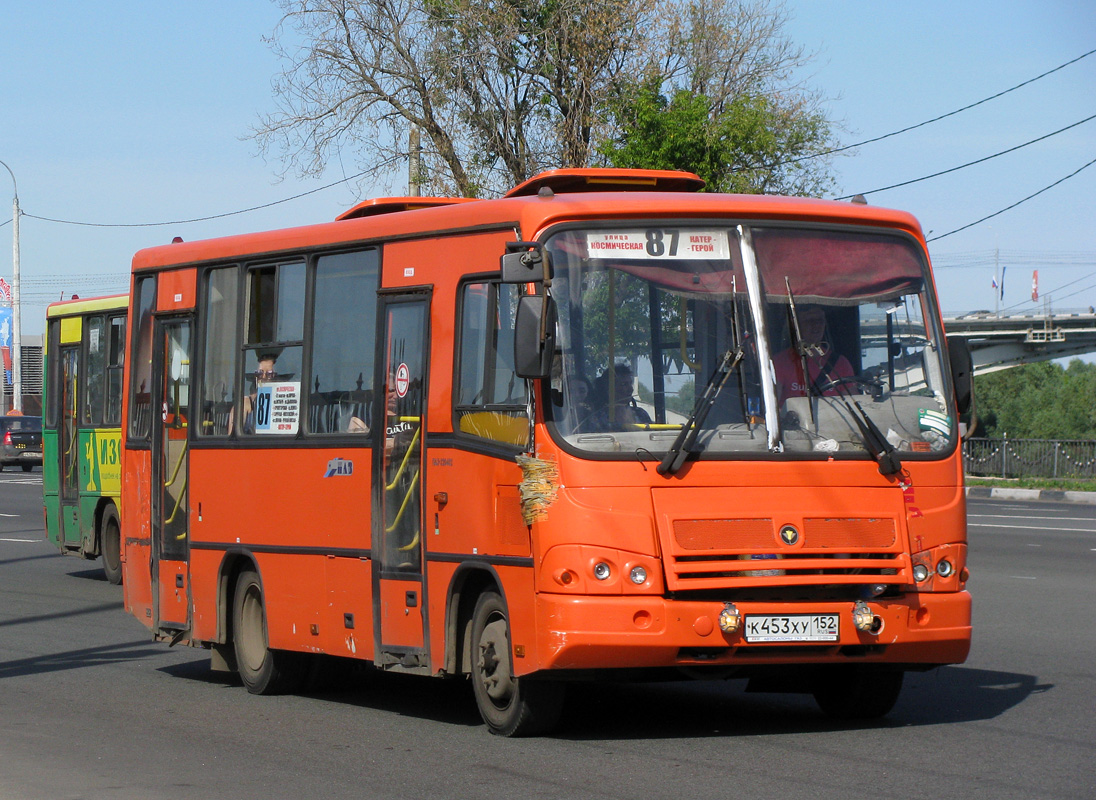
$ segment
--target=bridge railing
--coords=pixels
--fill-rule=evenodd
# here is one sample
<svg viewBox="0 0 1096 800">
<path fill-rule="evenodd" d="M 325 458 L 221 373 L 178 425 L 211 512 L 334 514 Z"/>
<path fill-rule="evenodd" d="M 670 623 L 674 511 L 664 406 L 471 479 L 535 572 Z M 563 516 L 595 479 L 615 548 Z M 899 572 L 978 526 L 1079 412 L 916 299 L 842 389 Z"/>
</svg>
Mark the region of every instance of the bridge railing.
<svg viewBox="0 0 1096 800">
<path fill-rule="evenodd" d="M 1021 478 L 1096 478 L 1096 441 L 1087 440 L 985 439 L 973 438 L 965 441 L 963 446 L 965 467 L 967 475 L 983 477 Z"/>
</svg>

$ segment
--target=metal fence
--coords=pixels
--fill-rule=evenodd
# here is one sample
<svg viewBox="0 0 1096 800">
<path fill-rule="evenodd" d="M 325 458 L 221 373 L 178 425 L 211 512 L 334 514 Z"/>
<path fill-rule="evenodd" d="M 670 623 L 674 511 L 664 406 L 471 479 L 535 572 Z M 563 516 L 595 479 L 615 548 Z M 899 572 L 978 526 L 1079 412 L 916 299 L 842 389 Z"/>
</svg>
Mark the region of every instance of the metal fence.
<svg viewBox="0 0 1096 800">
<path fill-rule="evenodd" d="M 1096 441 L 1090 440 L 982 439 L 972 438 L 964 442 L 965 471 L 969 475 L 983 477 L 1025 478 L 1096 478 Z"/>
</svg>

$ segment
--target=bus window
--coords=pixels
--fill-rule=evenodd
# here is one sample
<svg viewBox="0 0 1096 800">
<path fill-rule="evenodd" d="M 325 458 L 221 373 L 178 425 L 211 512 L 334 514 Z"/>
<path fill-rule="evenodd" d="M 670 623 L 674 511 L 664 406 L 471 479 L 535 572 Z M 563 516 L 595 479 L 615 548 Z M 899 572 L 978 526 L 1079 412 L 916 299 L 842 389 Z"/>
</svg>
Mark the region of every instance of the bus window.
<svg viewBox="0 0 1096 800">
<path fill-rule="evenodd" d="M 379 270 L 378 250 L 321 256 L 315 264 L 315 304 L 311 345 L 311 379 L 309 383 L 309 431 L 313 433 L 367 433 L 372 427 L 370 386 L 374 367 L 374 344 L 376 324 L 376 294 Z"/>
<path fill-rule="evenodd" d="M 81 418 L 83 425 L 101 425 L 103 421 L 105 396 L 103 383 L 106 376 L 106 338 L 104 334 L 105 321 L 103 316 L 96 315 L 85 319 L 85 333 L 87 352 L 87 373 L 85 380 L 84 402 L 82 403 Z"/>
<path fill-rule="evenodd" d="M 303 261 L 251 269 L 249 276 L 248 311 L 248 329 L 244 355 L 245 374 L 241 391 L 243 413 L 241 431 L 245 435 L 258 434 L 294 435 L 298 433 L 301 399 L 302 348 L 305 296 L 305 265 Z"/>
<path fill-rule="evenodd" d="M 516 286 L 496 283 L 469 283 L 464 286 L 461 294 L 460 361 L 457 390 L 456 427 L 461 432 L 522 447 L 527 445 L 529 433 L 526 382 L 514 373 L 512 361 L 514 349 L 514 320 L 518 295 Z"/>
<path fill-rule="evenodd" d="M 121 403 L 125 352 L 126 320 L 125 313 L 109 317 L 108 342 L 106 356 L 106 405 L 103 421 L 105 425 L 117 427 L 121 419 Z"/>
<path fill-rule="evenodd" d="M 153 323 L 152 311 L 155 302 L 156 286 L 155 277 L 140 277 L 136 282 L 133 303 L 135 322 L 134 359 L 130 385 L 130 396 L 131 410 L 129 435 L 136 439 L 148 440 L 150 435 L 152 371 Z"/>
<path fill-rule="evenodd" d="M 202 436 L 224 436 L 229 434 L 235 398 L 236 355 L 238 351 L 236 342 L 238 313 L 238 269 L 234 266 L 210 270 L 206 276 L 203 319 L 204 361 L 201 388 L 201 422 L 197 432 Z"/>
</svg>

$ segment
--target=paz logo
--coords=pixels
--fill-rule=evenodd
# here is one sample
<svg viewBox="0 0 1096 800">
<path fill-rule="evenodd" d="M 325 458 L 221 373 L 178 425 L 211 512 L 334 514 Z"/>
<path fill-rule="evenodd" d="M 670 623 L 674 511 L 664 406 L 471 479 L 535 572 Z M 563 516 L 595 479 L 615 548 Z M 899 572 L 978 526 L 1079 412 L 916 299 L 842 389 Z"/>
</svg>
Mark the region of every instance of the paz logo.
<svg viewBox="0 0 1096 800">
<path fill-rule="evenodd" d="M 329 461 L 327 467 L 324 477 L 328 478 L 336 476 L 349 476 L 353 474 L 353 461 L 341 458 L 334 458 Z"/>
<path fill-rule="evenodd" d="M 783 543 L 789 546 L 795 545 L 799 540 L 799 532 L 793 525 L 786 525 L 781 528 L 779 534 Z"/>
</svg>

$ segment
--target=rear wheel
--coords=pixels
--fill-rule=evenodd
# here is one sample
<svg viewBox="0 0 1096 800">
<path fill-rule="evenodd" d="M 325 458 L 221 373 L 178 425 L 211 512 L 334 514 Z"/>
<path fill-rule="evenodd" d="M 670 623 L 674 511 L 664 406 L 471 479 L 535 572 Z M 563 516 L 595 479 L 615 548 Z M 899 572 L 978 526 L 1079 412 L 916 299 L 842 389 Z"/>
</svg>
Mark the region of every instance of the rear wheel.
<svg viewBox="0 0 1096 800">
<path fill-rule="evenodd" d="M 101 526 L 101 536 L 100 547 L 103 570 L 109 583 L 119 586 L 123 581 L 121 559 L 120 524 L 116 508 L 111 504 L 104 511 Z"/>
<path fill-rule="evenodd" d="M 560 683 L 515 677 L 512 669 L 510 636 L 506 608 L 500 596 L 493 592 L 486 592 L 478 599 L 472 619 L 472 682 L 477 705 L 483 719 L 492 733 L 503 736 L 528 736 L 547 732 L 557 724 L 561 714 L 564 691 Z"/>
<path fill-rule="evenodd" d="M 302 686 L 307 673 L 307 657 L 303 654 L 269 649 L 262 589 L 259 577 L 255 571 L 249 569 L 241 572 L 237 580 L 233 606 L 233 639 L 238 671 L 244 685 L 252 694 L 276 694 L 294 691 Z"/>
<path fill-rule="evenodd" d="M 22 464 L 22 470 L 25 472 L 31 472 L 33 468 L 33 465 L 29 464 Z"/>
<path fill-rule="evenodd" d="M 825 670 L 816 680 L 812 693 L 818 705 L 827 716 L 837 719 L 874 719 L 886 715 L 894 706 L 902 688 L 904 673 L 900 670 L 870 665 L 858 665 L 837 669 Z"/>
</svg>

